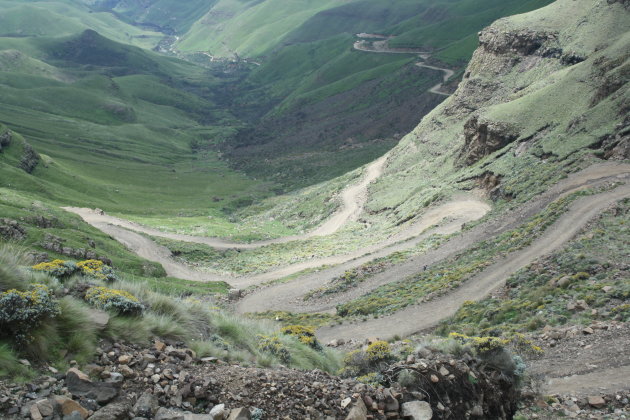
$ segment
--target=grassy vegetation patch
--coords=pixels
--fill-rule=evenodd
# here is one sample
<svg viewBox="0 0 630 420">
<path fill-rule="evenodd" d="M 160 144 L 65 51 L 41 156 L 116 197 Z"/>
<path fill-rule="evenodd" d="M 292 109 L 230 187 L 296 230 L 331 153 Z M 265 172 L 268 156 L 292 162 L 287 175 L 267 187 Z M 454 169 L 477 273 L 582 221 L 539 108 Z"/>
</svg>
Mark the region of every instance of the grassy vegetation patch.
<svg viewBox="0 0 630 420">
<path fill-rule="evenodd" d="M 430 299 L 443 294 L 454 288 L 498 259 L 525 247 L 544 232 L 546 228 L 556 220 L 565 212 L 572 201 L 588 192 L 578 192 L 554 202 L 538 215 L 532 218 L 520 227 L 499 235 L 496 239 L 480 242 L 465 252 L 431 267 L 427 270 L 397 282 L 382 286 L 356 300 L 337 306 L 337 313 L 341 316 L 356 316 L 392 313 L 416 302 L 420 299 Z"/>
<path fill-rule="evenodd" d="M 630 233 L 627 225 L 630 212 L 630 201 L 626 200 L 604 214 L 584 230 L 562 250 L 539 260 L 508 278 L 505 296 L 467 303 L 451 318 L 442 323 L 438 331 L 445 333 L 453 331 L 469 334 L 486 334 L 492 331 L 513 332 L 518 331 L 523 332 L 539 330 L 546 325 L 556 326 L 567 324 L 589 324 L 595 320 L 614 319 L 624 321 L 630 320 L 630 287 L 627 281 L 629 268 L 623 262 L 629 251 Z M 586 302 L 590 309 L 572 311 L 569 305 L 580 300 Z"/>
<path fill-rule="evenodd" d="M 331 324 L 336 321 L 340 321 L 342 319 L 332 314 L 324 313 L 295 313 L 284 311 L 268 311 L 248 315 L 254 319 L 264 319 L 276 321 L 276 322 L 285 327 L 293 325 L 303 325 L 311 327 L 318 327 Z"/>
<path fill-rule="evenodd" d="M 402 251 L 398 251 L 384 257 L 376 258 L 366 263 L 345 272 L 340 276 L 332 279 L 327 285 L 311 291 L 304 295 L 304 300 L 307 301 L 314 298 L 317 299 L 332 294 L 341 293 L 357 286 L 379 273 L 383 272 L 389 267 L 396 264 L 400 264 L 406 261 L 413 256 L 423 253 L 430 249 L 437 247 L 447 239 L 445 236 L 431 236 L 431 237 L 412 248 Z"/>
<path fill-rule="evenodd" d="M 339 368 L 339 359 L 333 351 L 316 346 L 302 335 L 285 334 L 269 323 L 245 319 L 223 312 L 212 303 L 203 289 L 200 294 L 178 297 L 150 290 L 144 282 L 131 282 L 120 276 L 121 280 L 106 286 L 100 280 L 77 275 L 63 280 L 38 272 L 29 274 L 28 268 L 16 265 L 20 261 L 12 248 L 2 247 L 0 251 L 0 259 L 3 263 L 0 279 L 0 291 L 17 284 L 25 297 L 36 283 L 45 287 L 57 310 L 42 316 L 21 339 L 3 324 L 12 320 L 0 319 L 3 326 L 0 338 L 0 373 L 7 376 L 26 375 L 30 374 L 18 361 L 20 357 L 28 357 L 35 366 L 42 361 L 64 369 L 70 359 L 83 364 L 93 358 L 99 337 L 146 345 L 154 336 L 184 341 L 197 351 L 199 357 L 214 356 L 227 360 L 237 360 L 247 364 L 270 366 L 281 363 L 305 369 L 320 369 L 333 372 Z M 276 338 L 289 357 L 283 357 L 260 344 L 260 336 Z M 94 307 L 107 310 L 109 319 L 104 329 L 99 328 L 91 317 Z M 3 298 L 0 303 L 4 312 L 7 308 Z"/>
</svg>

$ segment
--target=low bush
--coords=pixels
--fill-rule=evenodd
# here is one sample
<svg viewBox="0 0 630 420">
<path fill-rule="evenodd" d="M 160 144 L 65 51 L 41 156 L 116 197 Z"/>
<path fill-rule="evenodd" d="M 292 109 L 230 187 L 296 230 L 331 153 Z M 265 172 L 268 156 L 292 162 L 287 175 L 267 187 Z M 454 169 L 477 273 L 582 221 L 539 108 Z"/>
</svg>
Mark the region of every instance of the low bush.
<svg viewBox="0 0 630 420">
<path fill-rule="evenodd" d="M 35 271 L 44 272 L 60 280 L 64 280 L 77 273 L 79 270 L 78 266 L 74 262 L 57 259 L 50 262 L 45 262 L 32 266 L 32 269 Z"/>
<path fill-rule="evenodd" d="M 113 270 L 110 266 L 106 265 L 100 260 L 86 260 L 79 262 L 76 264 L 81 273 L 87 276 L 110 283 L 118 280 L 118 278 Z"/>
<path fill-rule="evenodd" d="M 272 336 L 258 335 L 258 346 L 259 350 L 270 353 L 279 359 L 282 363 L 289 363 L 291 360 L 291 356 L 290 352 L 284 344 L 280 340 L 278 336 Z"/>
<path fill-rule="evenodd" d="M 307 345 L 312 348 L 316 350 L 322 350 L 322 346 L 318 341 L 315 336 L 315 332 L 314 328 L 297 325 L 291 325 L 281 329 L 282 334 L 290 335 L 295 337 L 302 343 Z"/>
<path fill-rule="evenodd" d="M 127 291 L 107 288 L 108 287 L 97 286 L 95 287 L 91 287 L 86 293 L 85 300 L 99 309 L 112 310 L 124 315 L 139 315 L 143 312 L 144 308 L 142 304 L 137 298 Z"/>
<path fill-rule="evenodd" d="M 40 325 L 45 318 L 57 316 L 60 312 L 58 303 L 54 298 L 49 288 L 44 285 L 38 284 L 34 284 L 29 291 L 21 291 L 13 289 L 0 293 L 0 317 L 1 335 L 10 337 L 18 343 L 25 343 L 30 340 L 29 332 Z"/>
<path fill-rule="evenodd" d="M 392 358 L 391 348 L 388 342 L 384 341 L 376 341 L 368 346 L 365 352 L 370 362 L 380 362 L 388 360 Z"/>
</svg>

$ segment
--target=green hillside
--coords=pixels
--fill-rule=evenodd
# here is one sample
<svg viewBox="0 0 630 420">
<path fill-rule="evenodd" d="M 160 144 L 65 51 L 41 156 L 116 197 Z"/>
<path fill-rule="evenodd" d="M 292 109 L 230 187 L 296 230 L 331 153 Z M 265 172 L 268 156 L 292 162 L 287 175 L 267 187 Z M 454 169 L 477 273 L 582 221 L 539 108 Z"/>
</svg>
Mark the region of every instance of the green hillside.
<svg viewBox="0 0 630 420">
<path fill-rule="evenodd" d="M 21 135 L 38 151 L 49 157 L 48 166 L 39 165 L 28 178 L 19 173 L 1 178 L 2 186 L 43 193 L 45 197 L 60 203 L 96 206 L 114 210 L 176 212 L 228 207 L 251 194 L 265 194 L 265 188 L 250 189 L 259 184 L 231 171 L 209 147 L 229 135 L 239 123 L 224 110 L 217 107 L 212 99 L 215 80 L 207 71 L 188 63 L 108 40 L 92 31 L 86 31 L 79 35 L 65 38 L 25 38 L 16 43 L 14 39 L 0 38 L 0 46 L 22 47 L 35 57 L 18 54 L 18 64 L 3 66 L 0 72 L 0 122 Z M 5 52 L 0 57 L 15 56 L 15 52 Z"/>
<path fill-rule="evenodd" d="M 188 0 L 183 2 L 175 0 L 152 0 L 139 2 L 137 1 L 115 0 L 70 0 L 76 3 L 82 3 L 88 5 L 92 10 L 112 12 L 119 18 L 127 22 L 141 26 L 146 26 L 156 28 L 161 32 L 170 33 L 181 33 L 187 31 L 193 23 L 200 19 L 218 0 Z"/>
<path fill-rule="evenodd" d="M 101 12 L 94 13 L 80 1 L 67 0 L 31 1 L 0 0 L 0 37 L 52 37 L 73 35 L 87 29 L 93 29 L 106 37 L 117 41 L 140 46 L 146 48 L 151 48 L 158 44 L 164 35 L 155 31 L 139 28 L 124 22 L 111 13 Z"/>
</svg>

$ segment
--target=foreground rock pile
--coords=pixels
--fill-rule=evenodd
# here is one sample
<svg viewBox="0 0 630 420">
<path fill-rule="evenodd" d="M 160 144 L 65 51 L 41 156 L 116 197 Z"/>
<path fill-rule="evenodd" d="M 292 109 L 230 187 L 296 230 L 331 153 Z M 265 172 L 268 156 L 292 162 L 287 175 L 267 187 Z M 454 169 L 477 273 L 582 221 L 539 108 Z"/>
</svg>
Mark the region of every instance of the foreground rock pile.
<svg viewBox="0 0 630 420">
<path fill-rule="evenodd" d="M 273 419 L 341 419 L 356 420 L 379 419 L 455 419 L 460 413 L 479 418 L 509 418 L 509 405 L 490 407 L 498 399 L 509 399 L 498 387 L 494 388 L 495 396 L 479 400 L 478 389 L 490 390 L 486 384 L 494 384 L 494 379 L 468 366 L 465 362 L 441 360 L 437 357 L 417 360 L 413 357 L 387 368 L 391 372 L 406 368 L 416 371 L 427 392 L 421 392 L 412 386 L 408 389 L 395 384 L 390 388 L 376 387 L 333 376 L 321 371 L 301 371 L 287 368 L 265 369 L 229 364 L 212 357 L 200 358 L 189 348 L 157 341 L 150 349 L 102 342 L 95 363 L 79 367 L 75 364 L 64 373 L 48 367 L 49 373 L 26 385 L 0 383 L 0 417 L 12 419 L 97 420 L 156 419 L 162 420 Z M 470 386 L 470 376 L 484 385 Z"/>
</svg>

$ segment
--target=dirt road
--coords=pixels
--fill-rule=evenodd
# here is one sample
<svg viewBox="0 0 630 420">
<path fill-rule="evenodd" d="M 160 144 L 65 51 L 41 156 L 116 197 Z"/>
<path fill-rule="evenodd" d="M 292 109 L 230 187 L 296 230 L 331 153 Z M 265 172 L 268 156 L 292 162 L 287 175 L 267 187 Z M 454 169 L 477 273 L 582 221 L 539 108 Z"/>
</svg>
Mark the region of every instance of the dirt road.
<svg viewBox="0 0 630 420">
<path fill-rule="evenodd" d="M 490 239 L 508 230 L 513 229 L 538 213 L 554 200 L 585 188 L 601 186 L 630 172 L 630 165 L 609 163 L 592 166 L 571 175 L 554 186 L 547 192 L 514 210 L 505 212 L 454 237 L 437 248 L 426 252 L 400 264 L 389 267 L 384 271 L 369 278 L 358 286 L 339 293 L 328 295 L 317 299 L 303 300 L 305 294 L 328 284 L 332 279 L 341 275 L 346 271 L 372 260 L 416 245 L 432 234 L 447 234 L 459 231 L 464 220 L 477 220 L 485 210 L 478 201 L 466 201 L 462 198 L 427 211 L 415 226 L 415 231 L 405 231 L 414 237 L 407 242 L 401 242 L 347 262 L 315 273 L 303 276 L 288 283 L 274 285 L 258 291 L 245 297 L 237 306 L 237 311 L 242 313 L 272 310 L 281 310 L 293 312 L 333 312 L 336 305 L 350 301 L 363 295 L 378 287 L 417 273 L 425 266 L 430 266 L 463 251 L 477 242 Z M 439 220 L 449 214 L 455 218 L 432 228 Z M 469 209 L 469 214 L 463 214 L 464 209 Z"/>
<path fill-rule="evenodd" d="M 446 96 L 450 96 L 450 94 L 442 91 L 443 86 L 454 74 L 453 70 L 425 64 L 424 60 L 428 59 L 430 56 L 430 52 L 419 49 L 403 48 L 390 48 L 388 45 L 388 41 L 393 37 L 388 37 L 372 34 L 357 34 L 357 37 L 365 39 L 381 39 L 378 41 L 373 41 L 369 46 L 365 41 L 361 40 L 357 41 L 353 44 L 353 48 L 359 51 L 374 53 L 395 54 L 416 54 L 423 60 L 415 64 L 418 67 L 441 71 L 444 72 L 443 81 L 430 88 L 429 92 L 440 95 Z"/>
<path fill-rule="evenodd" d="M 196 281 L 224 281 L 237 288 L 243 288 L 281 278 L 307 269 L 344 264 L 344 270 L 361 264 L 371 259 L 414 246 L 423 238 L 416 237 L 444 220 L 449 219 L 448 224 L 435 233 L 451 233 L 461 228 L 462 224 L 479 219 L 490 210 L 490 206 L 482 200 L 468 196 L 459 196 L 449 202 L 428 209 L 422 217 L 406 229 L 377 244 L 365 247 L 354 252 L 309 260 L 278 268 L 261 274 L 246 276 L 228 276 L 198 271 L 173 259 L 169 250 L 146 237 L 141 233 L 172 239 L 204 244 L 219 248 L 232 248 L 251 249 L 274 243 L 290 242 L 334 233 L 346 223 L 360 214 L 367 197 L 368 185 L 381 175 L 386 161 L 385 156 L 368 165 L 364 176 L 359 183 L 349 186 L 341 192 L 342 205 L 336 213 L 317 229 L 307 234 L 248 244 L 239 244 L 220 239 L 167 233 L 132 222 L 89 209 L 67 207 L 66 210 L 79 215 L 87 222 L 113 237 L 143 258 L 162 264 L 169 276 Z M 328 271 L 316 273 L 316 283 L 322 284 L 331 278 Z"/>
<path fill-rule="evenodd" d="M 161 264 L 169 276 L 196 281 L 224 281 L 235 287 L 242 288 L 281 278 L 307 269 L 342 264 L 344 270 L 359 265 L 376 257 L 414 246 L 425 237 L 415 238 L 420 234 L 448 218 L 449 222 L 444 226 L 439 228 L 435 233 L 451 233 L 460 229 L 463 223 L 477 220 L 485 215 L 491 207 L 483 201 L 465 197 L 435 207 L 428 210 L 422 218 L 407 229 L 377 244 L 350 253 L 309 260 L 279 268 L 262 274 L 247 276 L 226 276 L 198 271 L 173 259 L 169 250 L 138 232 L 126 229 L 125 220 L 114 218 L 117 224 L 110 224 L 111 217 L 91 211 L 84 220 L 119 241 L 141 257 Z M 332 278 L 327 270 L 315 274 L 319 285 Z M 201 240 L 209 238 L 188 237 Z M 334 268 L 335 272 L 342 268 Z M 291 282 L 295 285 L 300 283 Z"/>
<path fill-rule="evenodd" d="M 80 216 L 89 224 L 109 224 L 149 235 L 187 242 L 204 244 L 219 249 L 253 249 L 268 245 L 307 239 L 316 236 L 323 236 L 332 234 L 338 230 L 350 220 L 354 218 L 360 213 L 367 198 L 367 192 L 369 184 L 382 175 L 387 158 L 387 154 L 367 165 L 364 174 L 358 183 L 348 186 L 340 193 L 341 201 L 340 208 L 315 230 L 309 233 L 250 243 L 235 242 L 219 238 L 178 234 L 165 232 L 127 220 L 104 214 L 88 208 L 64 207 L 64 209 Z"/>
<path fill-rule="evenodd" d="M 570 207 L 569 211 L 547 229 L 545 233 L 525 249 L 518 251 L 487 268 L 454 291 L 433 301 L 406 308 L 392 315 L 359 323 L 321 328 L 317 333 L 318 338 L 324 342 L 339 338 L 360 340 L 375 336 L 386 339 L 397 335 L 403 337 L 436 326 L 440 321 L 454 314 L 465 301 L 482 299 L 501 286 L 512 273 L 526 266 L 541 256 L 547 255 L 559 249 L 567 242 L 590 220 L 612 204 L 624 198 L 630 197 L 630 184 L 625 184 L 610 191 L 578 199 Z"/>
</svg>

